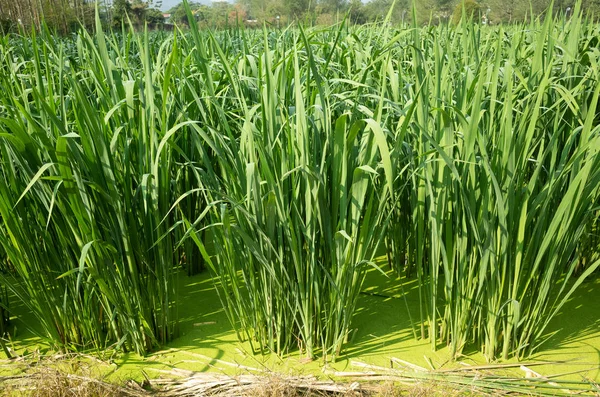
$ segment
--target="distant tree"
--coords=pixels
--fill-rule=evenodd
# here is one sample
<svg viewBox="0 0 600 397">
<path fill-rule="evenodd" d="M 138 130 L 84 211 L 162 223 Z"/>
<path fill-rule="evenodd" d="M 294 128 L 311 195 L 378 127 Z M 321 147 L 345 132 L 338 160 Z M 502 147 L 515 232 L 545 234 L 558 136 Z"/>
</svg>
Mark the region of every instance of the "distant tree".
<svg viewBox="0 0 600 397">
<path fill-rule="evenodd" d="M 301 18 L 311 11 L 314 11 L 314 7 L 310 7 L 315 3 L 308 0 L 285 0 L 285 4 L 286 10 L 291 19 L 297 19 Z"/>
<path fill-rule="evenodd" d="M 285 5 L 283 0 L 238 0 L 237 4 L 243 7 L 249 19 L 256 19 L 262 22 L 266 21 L 270 21 L 278 16 L 286 15 L 287 14 Z"/>
<path fill-rule="evenodd" d="M 600 0 L 583 0 L 582 10 L 583 8 L 587 14 L 588 15 L 593 15 L 597 22 L 600 17 Z"/>
<path fill-rule="evenodd" d="M 120 27 L 122 23 L 126 22 L 128 17 L 133 25 L 137 27 L 141 27 L 147 22 L 148 24 L 155 25 L 164 23 L 164 19 L 160 10 L 152 7 L 155 5 L 160 5 L 162 2 L 158 2 L 139 0 L 114 0 L 111 12 L 112 18 L 112 23 L 113 27 Z"/>
<path fill-rule="evenodd" d="M 145 20 L 146 20 L 146 16 L 148 8 L 148 4 L 146 2 L 139 0 L 134 0 L 131 4 L 130 13 L 130 17 L 132 22 L 135 26 L 139 26 L 143 25 Z"/>
<path fill-rule="evenodd" d="M 410 9 L 408 0 L 397 0 L 394 5 L 394 0 L 372 0 L 364 5 L 364 12 L 368 21 L 382 21 L 388 14 L 392 6 L 394 7 L 392 11 L 391 20 L 392 23 L 399 23 L 410 17 Z"/>
<path fill-rule="evenodd" d="M 194 14 L 196 20 L 200 22 L 207 22 L 212 18 L 214 13 L 212 9 L 213 8 L 206 5 L 204 5 L 200 4 L 197 9 L 193 9 L 193 16 Z"/>
<path fill-rule="evenodd" d="M 480 5 L 474 0 L 464 0 L 456 5 L 452 18 L 452 22 L 455 24 L 458 24 L 463 16 L 463 7 L 464 9 L 464 14 L 467 19 L 473 18 L 473 19 L 478 21 L 479 16 L 480 12 Z"/>
<path fill-rule="evenodd" d="M 210 9 L 210 15 L 209 20 L 213 26 L 221 26 L 228 25 L 230 21 L 230 13 L 232 10 L 232 6 L 225 0 L 221 0 L 217 1 L 213 1 L 212 6 Z"/>
<path fill-rule="evenodd" d="M 188 25 L 188 20 L 185 8 L 183 3 L 179 3 L 168 11 L 171 15 L 170 20 L 177 24 L 183 24 Z M 201 5 L 196 2 L 189 2 L 189 6 L 192 11 L 197 13 Z"/>
<path fill-rule="evenodd" d="M 160 26 L 164 25 L 165 20 L 162 12 L 159 10 L 155 8 L 151 8 L 146 11 L 146 15 L 145 18 L 149 25 Z"/>
<path fill-rule="evenodd" d="M 349 7 L 349 18 L 352 23 L 359 24 L 363 24 L 367 22 L 367 17 L 365 13 L 365 8 L 361 0 L 351 0 Z"/>
<path fill-rule="evenodd" d="M 600 20 L 600 0 L 583 0 L 582 9 L 585 10 L 586 15 L 593 16 L 595 20 L 596 21 Z"/>
<path fill-rule="evenodd" d="M 65 34 L 77 29 L 82 25 L 86 27 L 93 27 L 94 15 L 94 2 L 91 0 L 0 0 L 0 19 L 3 31 L 15 31 L 22 28 L 28 31 L 33 27 L 39 30 L 43 21 L 52 30 L 60 34 Z"/>
<path fill-rule="evenodd" d="M 246 19 L 247 17 L 247 12 L 244 6 L 239 3 L 234 5 L 226 1 L 214 1 L 211 6 L 204 5 L 196 2 L 190 2 L 189 4 L 192 14 L 197 22 L 214 27 L 222 27 L 228 25 L 233 25 Z M 180 3 L 168 11 L 171 15 L 170 20 L 177 24 L 189 25 L 188 17 L 183 3 Z"/>
<path fill-rule="evenodd" d="M 348 0 L 321 0 L 319 3 L 320 9 L 324 12 L 330 13 L 343 12 L 347 9 L 348 4 Z"/>
<path fill-rule="evenodd" d="M 112 13 L 112 25 L 116 27 L 121 26 L 122 23 L 127 20 L 127 15 L 129 15 L 131 11 L 131 3 L 127 0 L 114 0 L 111 15 Z"/>
<path fill-rule="evenodd" d="M 439 22 L 447 22 L 452 14 L 453 4 L 453 0 L 436 0 L 436 4 L 435 4 L 437 9 L 436 12 L 438 19 Z"/>
<path fill-rule="evenodd" d="M 490 18 L 496 22 L 512 22 L 522 20 L 527 13 L 529 15 L 530 3 L 521 2 L 517 0 L 488 0 L 487 5 L 491 10 Z M 548 5 L 547 4 L 546 0 L 543 1 Z"/>
</svg>

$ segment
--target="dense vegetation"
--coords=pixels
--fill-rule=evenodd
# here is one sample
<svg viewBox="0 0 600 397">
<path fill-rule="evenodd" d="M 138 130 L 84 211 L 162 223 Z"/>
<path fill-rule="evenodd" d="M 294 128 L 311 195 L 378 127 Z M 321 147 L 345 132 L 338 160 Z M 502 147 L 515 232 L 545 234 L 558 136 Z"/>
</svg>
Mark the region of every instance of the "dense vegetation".
<svg viewBox="0 0 600 397">
<path fill-rule="evenodd" d="M 163 14 L 157 7 L 161 4 L 161 0 L 78 0 L 0 0 L 0 32 L 4 33 L 11 32 L 17 32 L 23 29 L 29 31 L 33 28 L 40 30 L 44 23 L 50 30 L 64 35 L 76 31 L 82 26 L 89 30 L 94 30 L 95 6 L 98 5 L 102 24 L 106 26 L 120 27 L 122 23 L 126 23 L 128 19 L 138 28 L 142 28 L 146 22 L 153 27 L 160 27 L 164 22 Z"/>
<path fill-rule="evenodd" d="M 415 6 L 415 19 L 419 25 L 432 25 L 451 22 L 457 24 L 464 6 L 473 16 L 475 21 L 483 24 L 520 23 L 528 19 L 544 16 L 549 8 L 553 7 L 554 13 L 572 17 L 576 0 L 531 0 L 527 1 L 505 0 L 422 0 L 417 2 L 410 0 L 250 0 L 193 1 L 188 2 L 195 18 L 200 26 L 208 26 L 214 29 L 244 24 L 248 27 L 262 28 L 263 24 L 278 28 L 299 21 L 306 25 L 316 25 L 327 26 L 341 21 L 347 13 L 349 24 L 362 24 L 383 21 L 390 10 L 389 22 L 396 25 L 407 23 L 412 20 L 411 9 Z M 53 31 L 63 35 L 74 32 L 82 25 L 92 32 L 94 28 L 94 6 L 98 5 L 102 24 L 106 28 L 119 28 L 130 21 L 137 30 L 142 30 L 146 22 L 152 30 L 165 28 L 164 24 L 189 25 L 183 0 L 168 10 L 166 20 L 160 9 L 166 10 L 161 0 L 0 0 L 0 32 L 18 32 L 20 28 L 30 32 L 32 27 L 40 31 L 43 21 Z M 597 18 L 600 14 L 600 0 L 581 0 L 581 9 L 584 17 Z"/>
<path fill-rule="evenodd" d="M 418 278 L 420 302 L 414 336 L 431 340 L 432 348 L 447 343 L 456 355 L 471 343 L 491 358 L 530 354 L 543 342 L 547 324 L 576 287 L 598 268 L 597 241 L 593 236 L 600 195 L 599 26 L 581 17 L 577 7 L 573 18 L 547 18 L 509 27 L 485 27 L 464 20 L 457 26 L 391 28 L 389 24 L 353 27 L 344 22 L 329 28 L 269 30 L 199 30 L 189 10 L 190 31 L 169 33 L 104 33 L 97 14 L 97 32 L 61 39 L 45 31 L 34 37 L 7 35 L 0 38 L 0 279 L 0 285 L 32 312 L 45 338 L 58 349 L 115 348 L 144 353 L 177 336 L 177 294 L 174 279 L 183 267 L 191 274 L 209 267 L 226 312 L 241 339 L 250 341 L 256 351 L 285 353 L 298 347 L 308 355 L 336 358 L 345 342 L 366 271 L 382 253 L 402 276 Z"/>
<path fill-rule="evenodd" d="M 462 8 L 463 4 L 476 4 L 478 11 L 475 20 L 480 22 L 483 18 L 493 24 L 521 22 L 529 17 L 543 15 L 552 4 L 556 13 L 567 13 L 571 16 L 576 0 L 533 0 L 527 1 L 505 0 L 423 0 L 419 1 L 405 0 L 319 0 L 315 1 L 305 0 L 238 0 L 234 3 L 241 5 L 244 12 L 260 21 L 277 22 L 273 19 L 278 15 L 286 20 L 305 19 L 317 24 L 326 24 L 335 22 L 341 19 L 345 13 L 350 12 L 350 22 L 360 24 L 377 21 L 382 21 L 393 6 L 390 22 L 394 24 L 408 22 L 412 19 L 411 11 L 414 3 L 416 10 L 416 19 L 419 24 L 437 24 L 451 21 L 453 13 Z M 600 15 L 600 2 L 596 0 L 582 0 L 582 10 L 586 16 L 592 17 Z"/>
</svg>

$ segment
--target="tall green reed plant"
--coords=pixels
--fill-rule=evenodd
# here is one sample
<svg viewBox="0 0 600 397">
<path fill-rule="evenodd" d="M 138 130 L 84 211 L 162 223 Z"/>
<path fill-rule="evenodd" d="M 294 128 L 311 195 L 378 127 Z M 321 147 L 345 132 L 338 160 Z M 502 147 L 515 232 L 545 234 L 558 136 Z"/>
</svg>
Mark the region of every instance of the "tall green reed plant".
<svg viewBox="0 0 600 397">
<path fill-rule="evenodd" d="M 217 286 L 225 309 L 240 338 L 249 341 L 255 351 L 269 351 L 282 354 L 297 346 L 311 359 L 319 353 L 325 358 L 336 358 L 347 337 L 351 320 L 367 266 L 371 265 L 385 223 L 384 208 L 390 195 L 393 177 L 387 138 L 379 123 L 382 115 L 369 117 L 350 106 L 335 107 L 331 102 L 332 89 L 321 68 L 326 45 L 316 48 L 310 43 L 317 35 L 300 30 L 284 33 L 284 37 L 274 38 L 265 30 L 259 57 L 247 56 L 239 60 L 237 70 L 229 67 L 228 56 L 213 35 L 202 41 L 190 16 L 192 31 L 203 75 L 209 85 L 206 90 L 219 124 L 208 125 L 201 123 L 193 126 L 218 160 L 214 168 L 208 163 L 195 193 L 202 194 L 210 205 L 210 211 L 203 213 L 190 224 L 190 234 L 202 251 L 218 282 Z M 223 65 L 223 77 L 229 87 L 227 93 L 235 104 L 236 118 L 227 114 L 229 109 L 219 106 L 227 97 L 211 89 L 212 65 Z M 214 255 L 210 256 L 202 240 L 196 236 L 197 224 L 206 217 L 211 218 L 210 233 L 214 242 Z M 328 49 L 332 53 L 337 49 L 335 44 Z"/>
<path fill-rule="evenodd" d="M 149 34 L 104 35 L 98 20 L 95 38 L 82 31 L 73 42 L 64 42 L 46 32 L 40 37 L 4 38 L 0 102 L 0 158 L 2 162 L 0 189 L 0 212 L 2 219 L 0 242 L 12 264 L 12 272 L 1 276 L 2 284 L 33 312 L 40 324 L 42 335 L 58 348 L 69 349 L 117 347 L 144 353 L 171 339 L 177 333 L 174 274 L 176 262 L 172 238 L 161 238 L 175 221 L 162 216 L 170 207 L 173 161 L 171 147 L 159 147 L 160 139 L 182 126 L 175 111 L 177 91 L 172 82 L 172 67 L 177 55 L 176 36 L 151 49 Z"/>
<path fill-rule="evenodd" d="M 575 289 L 600 263 L 593 261 L 579 277 L 571 278 L 580 259 L 577 246 L 594 216 L 599 191 L 597 101 L 599 91 L 597 66 L 589 67 L 578 54 L 596 28 L 577 17 L 562 23 L 549 17 L 542 23 L 536 21 L 517 29 L 479 27 L 463 20 L 454 30 L 439 26 L 430 34 L 414 27 L 411 56 L 405 57 L 410 70 L 408 97 L 414 100 L 415 116 L 397 146 L 407 146 L 395 167 L 411 169 L 412 178 L 399 184 L 410 183 L 412 187 L 406 198 L 398 201 L 400 215 L 411 210 L 410 233 L 395 233 L 396 246 L 403 247 L 406 254 L 396 256 L 401 268 L 416 272 L 420 287 L 421 307 L 421 336 L 429 338 L 434 349 L 439 343 L 449 344 L 453 355 L 459 355 L 470 342 L 480 347 L 488 358 L 526 355 L 536 350 L 544 340 L 546 327 Z M 407 222 L 407 218 L 397 215 L 398 222 Z"/>
<path fill-rule="evenodd" d="M 37 316 L 44 335 L 60 348 L 117 346 L 144 353 L 177 335 L 175 273 L 183 265 L 191 275 L 209 265 L 225 310 L 240 338 L 250 341 L 255 351 L 285 353 L 297 346 L 310 357 L 336 358 L 345 342 L 367 267 L 383 245 L 393 267 L 418 280 L 420 304 L 415 333 L 430 340 L 433 348 L 446 343 L 456 357 L 471 343 L 490 358 L 528 355 L 542 344 L 548 324 L 579 284 L 599 267 L 593 246 L 598 199 L 598 68 L 596 52 L 598 26 L 581 19 L 577 8 L 573 18 L 548 18 L 507 27 L 483 27 L 464 20 L 457 26 L 394 29 L 387 24 L 350 28 L 344 23 L 325 29 L 243 30 L 240 26 L 222 31 L 198 30 L 190 12 L 190 31 L 173 34 L 138 32 L 124 26 L 121 32 L 85 34 L 62 40 L 44 31 L 39 37 L 7 36 L 0 38 L 0 243 L 11 263 L 0 282 Z"/>
<path fill-rule="evenodd" d="M 9 312 L 9 307 L 8 290 L 4 286 L 0 286 L 0 338 L 4 338 L 8 332 L 8 325 L 10 317 Z M 0 272 L 6 272 L 8 268 L 8 261 L 4 253 L 0 247 Z"/>
</svg>

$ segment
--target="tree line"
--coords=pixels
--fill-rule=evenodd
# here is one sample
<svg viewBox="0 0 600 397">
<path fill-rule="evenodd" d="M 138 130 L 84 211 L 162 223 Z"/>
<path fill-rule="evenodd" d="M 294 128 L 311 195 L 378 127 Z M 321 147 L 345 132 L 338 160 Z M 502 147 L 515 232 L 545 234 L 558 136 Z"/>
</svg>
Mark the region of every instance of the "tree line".
<svg viewBox="0 0 600 397">
<path fill-rule="evenodd" d="M 0 26 L 3 31 L 8 31 L 17 30 L 20 25 L 26 28 L 33 26 L 39 27 L 44 20 L 54 28 L 66 32 L 78 27 L 79 23 L 90 24 L 93 20 L 93 7 L 90 0 L 0 0 Z"/>
<path fill-rule="evenodd" d="M 134 25 L 142 26 L 146 23 L 153 25 L 160 25 L 164 23 L 163 13 L 159 10 L 162 1 L 146 0 L 0 0 L 0 29 L 4 32 L 17 31 L 21 29 L 30 30 L 32 27 L 39 30 L 44 22 L 49 29 L 64 34 L 77 30 L 81 25 L 89 29 L 93 28 L 95 21 L 95 8 L 97 3 L 100 13 L 102 24 L 118 27 L 129 18 Z"/>
<path fill-rule="evenodd" d="M 311 24 L 332 24 L 348 16 L 352 23 L 361 24 L 383 20 L 392 8 L 391 23 L 398 24 L 412 20 L 412 0 L 337 0 L 236 0 L 235 2 L 213 1 L 211 5 L 190 1 L 190 5 L 197 20 L 202 24 L 217 27 L 237 23 L 259 26 L 266 24 L 281 26 L 298 20 Z M 39 29 L 43 20 L 50 29 L 63 34 L 76 30 L 80 25 L 93 29 L 96 0 L 0 0 L 0 29 L 5 32 L 34 27 Z M 550 5 L 551 0 L 420 0 L 415 2 L 417 21 L 421 24 L 435 24 L 449 22 L 460 18 L 463 8 L 478 21 L 491 24 L 519 22 L 529 17 L 544 14 Z M 97 0 L 102 22 L 108 26 L 119 27 L 129 19 L 136 26 L 140 27 L 146 24 L 159 27 L 166 22 L 160 9 L 161 0 Z M 172 15 L 167 22 L 178 24 L 187 24 L 187 17 L 182 2 L 167 12 Z M 582 11 L 588 15 L 600 15 L 600 0 L 582 0 Z M 573 9 L 576 0 L 554 0 L 554 11 L 569 14 Z"/>
<path fill-rule="evenodd" d="M 308 18 L 317 23 L 327 24 L 335 21 L 347 14 L 353 23 L 359 24 L 383 20 L 394 3 L 390 21 L 395 24 L 412 20 L 413 0 L 371 0 L 367 1 L 351 0 L 237 0 L 243 6 L 248 15 L 261 21 L 272 21 L 275 16 L 279 15 L 283 18 L 289 19 Z M 461 17 L 463 6 L 477 18 L 481 18 L 492 24 L 518 22 L 530 17 L 544 14 L 550 7 L 552 0 L 419 0 L 414 2 L 416 9 L 416 16 L 419 23 L 437 24 L 454 20 Z M 582 9 L 585 14 L 591 16 L 600 16 L 600 0 L 582 0 Z M 568 14 L 573 11 L 576 0 L 554 0 L 553 5 L 554 12 Z"/>
</svg>

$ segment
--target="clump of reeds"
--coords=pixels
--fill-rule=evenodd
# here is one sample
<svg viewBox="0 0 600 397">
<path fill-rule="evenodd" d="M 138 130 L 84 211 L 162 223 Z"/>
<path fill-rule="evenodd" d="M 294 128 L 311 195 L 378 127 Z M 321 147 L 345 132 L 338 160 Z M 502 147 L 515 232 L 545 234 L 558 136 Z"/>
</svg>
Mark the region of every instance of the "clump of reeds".
<svg viewBox="0 0 600 397">
<path fill-rule="evenodd" d="M 581 19 L 578 10 L 572 19 L 548 18 L 514 27 L 481 28 L 464 22 L 455 29 L 437 28 L 432 36 L 417 29 L 413 30 L 411 48 L 397 63 L 408 65 L 404 77 L 407 89 L 399 101 L 409 103 L 412 117 L 406 130 L 398 128 L 398 168 L 409 167 L 411 178 L 400 178 L 396 185 L 406 193 L 397 202 L 395 219 L 405 227 L 390 230 L 397 251 L 394 256 L 395 265 L 420 280 L 420 336 L 430 338 L 433 349 L 439 344 L 448 344 L 457 355 L 468 344 L 476 344 L 488 358 L 526 355 L 538 348 L 543 341 L 547 325 L 578 285 L 598 267 L 599 261 L 583 258 L 578 246 L 597 217 L 596 212 L 600 190 L 598 103 L 600 73 L 598 68 L 589 64 L 585 49 L 598 31 L 597 25 Z M 574 271 L 583 260 L 587 265 L 573 278 Z"/>
<path fill-rule="evenodd" d="M 3 55 L 0 59 L 0 162 L 0 243 L 11 265 L 0 273 L 1 283 L 34 314 L 39 325 L 36 329 L 55 346 L 63 349 L 104 348 L 110 345 L 143 353 L 169 340 L 176 332 L 173 274 L 175 270 L 174 237 L 160 238 L 173 226 L 173 219 L 163 219 L 170 205 L 173 166 L 169 150 L 163 150 L 160 140 L 178 121 L 167 102 L 173 101 L 175 87 L 167 85 L 171 77 L 165 65 L 172 65 L 177 46 L 174 37 L 152 47 L 148 35 L 135 36 L 131 33 L 124 41 L 117 35 L 105 35 L 99 25 L 95 38 L 82 31 L 75 39 L 61 39 L 44 32 L 38 37 L 5 36 L 0 41 Z"/>
<path fill-rule="evenodd" d="M 387 24 L 352 27 L 344 22 L 329 28 L 292 27 L 281 31 L 232 29 L 216 32 L 199 30 L 190 11 L 190 31 L 171 34 L 132 31 L 85 33 L 61 39 L 45 31 L 34 37 L 4 36 L 0 38 L 0 242 L 10 264 L 0 275 L 0 283 L 33 312 L 44 337 L 61 349 L 115 347 L 144 353 L 177 335 L 177 298 L 173 276 L 183 265 L 191 275 L 209 265 L 224 308 L 240 339 L 250 341 L 255 351 L 283 353 L 298 348 L 311 357 L 336 358 L 346 340 L 365 273 L 376 255 L 386 253 L 394 268 L 418 279 L 420 299 L 415 334 L 430 339 L 433 348 L 446 343 L 456 356 L 470 343 L 483 351 L 488 358 L 528 355 L 542 344 L 548 324 L 572 293 L 599 266 L 594 247 L 600 180 L 598 100 L 600 73 L 595 52 L 599 26 L 581 18 L 577 6 L 571 18 L 549 17 L 512 26 L 484 27 L 465 20 L 456 26 L 393 28 Z"/>
</svg>

